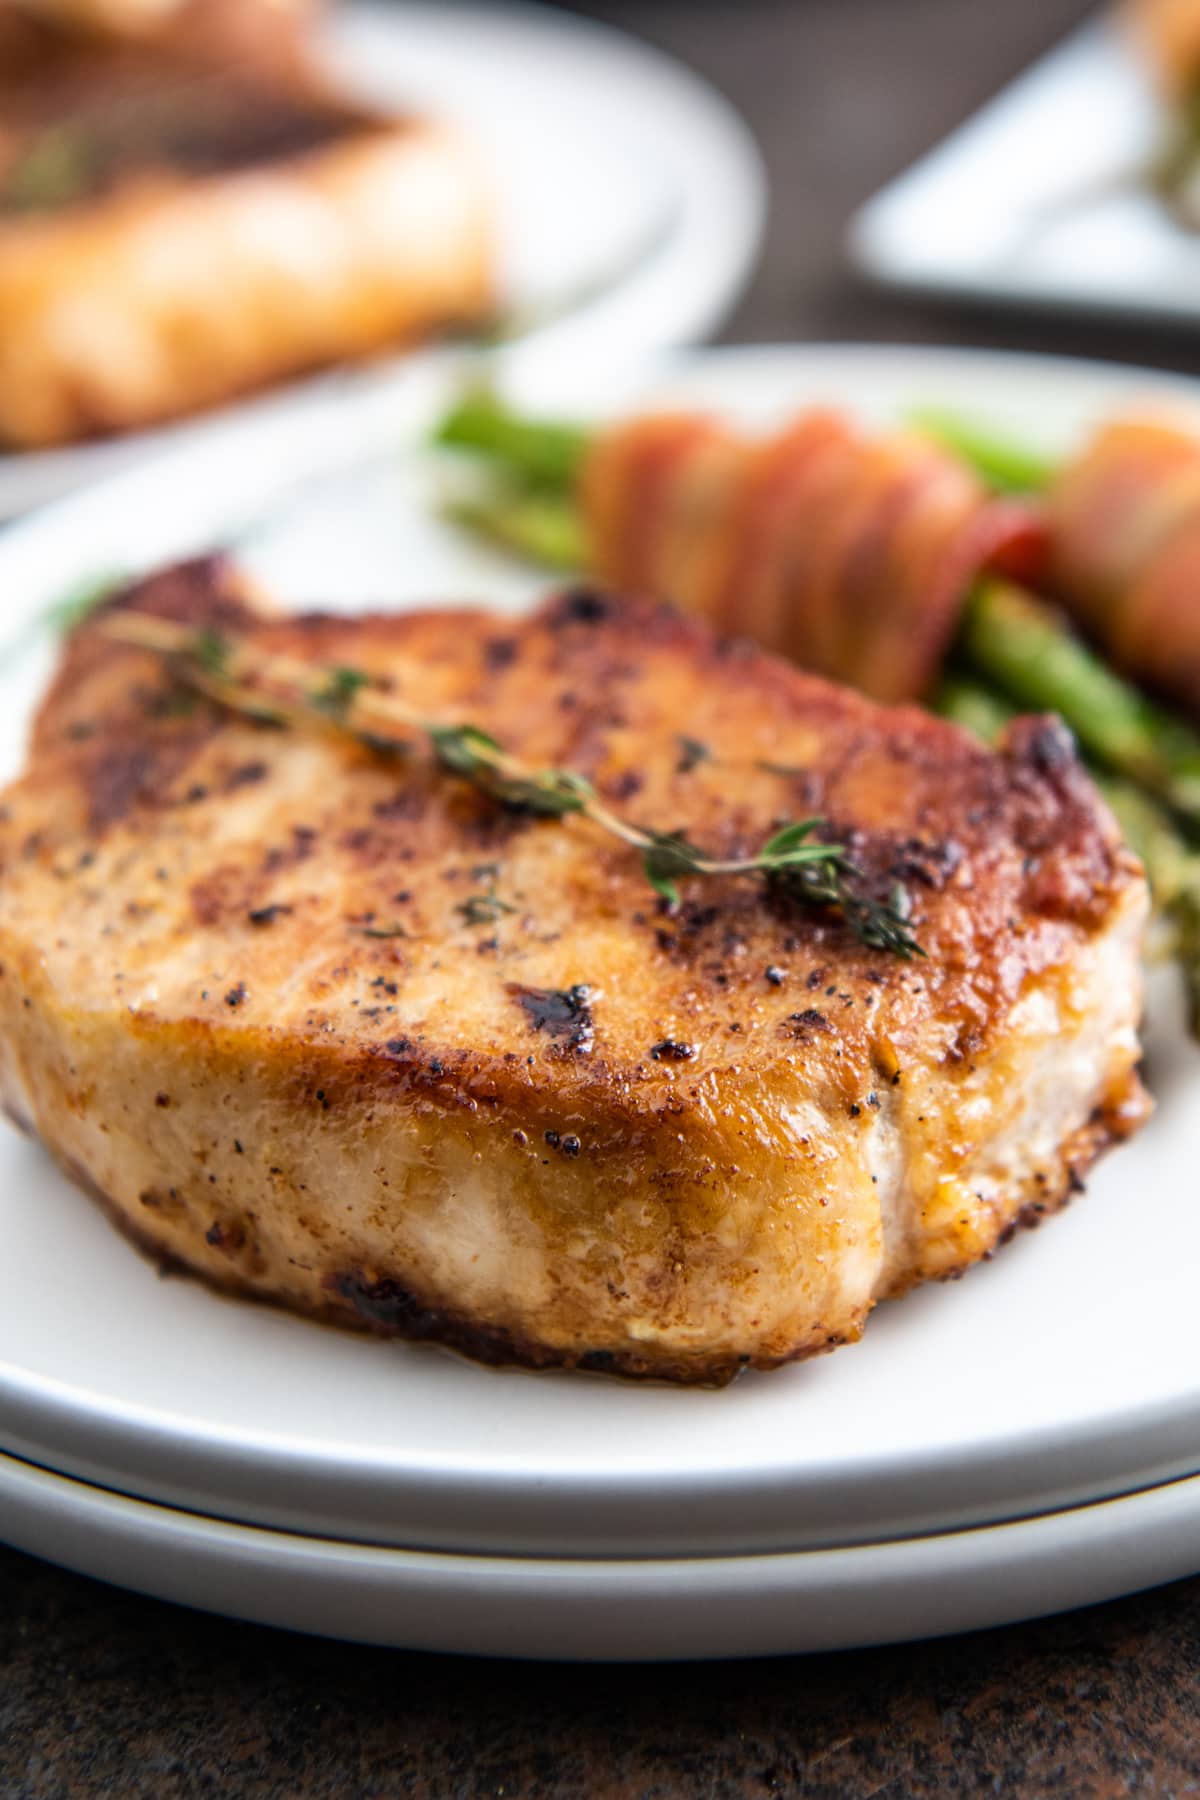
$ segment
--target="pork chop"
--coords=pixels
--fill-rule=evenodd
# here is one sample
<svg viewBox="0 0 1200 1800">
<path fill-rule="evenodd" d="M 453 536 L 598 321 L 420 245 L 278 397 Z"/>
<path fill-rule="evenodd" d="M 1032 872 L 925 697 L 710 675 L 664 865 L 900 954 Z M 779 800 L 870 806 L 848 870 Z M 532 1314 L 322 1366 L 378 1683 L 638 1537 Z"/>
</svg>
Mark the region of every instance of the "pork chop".
<svg viewBox="0 0 1200 1800">
<path fill-rule="evenodd" d="M 888 710 L 651 604 L 571 591 L 518 623 L 477 611 L 271 618 L 254 609 L 230 565 L 208 560 L 159 574 L 77 629 L 35 723 L 27 771 L 3 796 L 0 848 L 0 1087 L 5 1105 L 145 1247 L 223 1287 L 347 1324 L 454 1345 L 479 1358 L 713 1383 L 856 1339 L 873 1304 L 926 1278 L 957 1274 L 1067 1197 L 1097 1153 L 1138 1126 L 1147 1106 L 1136 1073 L 1145 882 L 1059 727 L 1043 718 L 1018 721 L 998 754 L 915 708 Z M 851 848 L 872 894 L 904 886 L 924 958 L 909 961 L 859 943 L 838 913 L 797 907 L 743 877 L 683 878 L 677 905 L 655 895 L 630 849 L 582 818 L 532 818 L 437 769 L 419 747 L 399 762 L 333 733 L 269 728 L 181 690 L 159 656 L 108 636 L 114 608 L 244 631 L 259 649 L 368 670 L 436 719 L 474 722 L 530 762 L 584 771 L 615 811 L 729 857 L 747 854 L 780 821 L 818 812 Z"/>
</svg>

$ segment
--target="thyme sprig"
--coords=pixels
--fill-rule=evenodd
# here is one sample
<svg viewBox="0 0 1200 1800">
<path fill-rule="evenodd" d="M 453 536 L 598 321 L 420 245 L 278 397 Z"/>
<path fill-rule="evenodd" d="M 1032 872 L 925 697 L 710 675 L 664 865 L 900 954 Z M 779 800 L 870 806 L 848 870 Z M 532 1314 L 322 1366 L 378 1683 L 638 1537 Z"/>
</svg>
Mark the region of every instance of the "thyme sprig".
<svg viewBox="0 0 1200 1800">
<path fill-rule="evenodd" d="M 466 924 L 472 926 L 493 923 L 505 915 L 514 913 L 517 909 L 498 894 L 497 881 L 500 872 L 498 864 L 484 864 L 476 867 L 473 873 L 476 879 L 488 881 L 486 890 L 471 895 L 454 907 Z"/>
<path fill-rule="evenodd" d="M 177 678 L 228 709 L 261 722 L 329 730 L 382 754 L 404 754 L 412 747 L 396 730 L 423 736 L 439 766 L 505 806 L 551 818 L 577 814 L 638 851 L 648 883 L 670 905 L 678 904 L 682 877 L 757 876 L 777 895 L 807 907 L 836 910 L 863 944 L 907 959 L 924 953 L 909 927 L 907 895 L 898 885 L 884 902 L 862 892 L 863 875 L 844 846 L 816 836 L 826 822 L 815 815 L 777 829 L 753 855 L 734 859 L 714 859 L 681 834 L 642 828 L 610 810 L 585 776 L 566 768 L 530 768 L 472 723 L 433 721 L 394 695 L 366 670 L 313 664 L 287 655 L 260 653 L 237 634 L 196 629 L 151 615 L 126 610 L 107 617 L 100 628 L 110 637 L 163 655 Z"/>
</svg>

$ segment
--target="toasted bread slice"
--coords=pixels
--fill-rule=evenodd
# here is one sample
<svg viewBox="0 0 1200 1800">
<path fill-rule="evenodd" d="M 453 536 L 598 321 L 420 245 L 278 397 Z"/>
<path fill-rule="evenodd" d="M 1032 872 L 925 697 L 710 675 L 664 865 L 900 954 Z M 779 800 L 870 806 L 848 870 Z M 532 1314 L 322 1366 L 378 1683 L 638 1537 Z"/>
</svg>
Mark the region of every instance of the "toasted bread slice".
<svg viewBox="0 0 1200 1800">
<path fill-rule="evenodd" d="M 956 1274 L 1065 1198 L 1094 1156 L 1144 1117 L 1136 1064 L 1145 883 L 1059 728 L 1043 719 L 1020 722 L 999 755 L 917 709 L 887 710 L 651 605 L 569 593 L 520 624 L 478 612 L 267 620 L 253 613 L 227 565 L 204 562 L 164 574 L 112 603 L 247 631 L 257 647 L 370 671 L 435 719 L 472 720 L 532 763 L 580 769 L 630 819 L 686 833 L 716 856 L 746 855 L 780 819 L 818 811 L 853 850 L 873 894 L 905 884 L 925 958 L 907 962 L 859 943 L 838 915 L 782 903 L 751 878 L 685 878 L 677 907 L 656 898 L 630 848 L 580 818 L 538 819 L 502 807 L 431 764 L 419 746 L 398 762 L 331 733 L 268 729 L 179 692 L 155 656 L 114 643 L 101 617 L 76 632 L 36 723 L 27 772 L 4 796 L 0 841 L 0 1085 L 5 1103 L 144 1245 L 222 1286 L 335 1320 L 458 1346 L 479 1357 L 713 1382 L 856 1338 L 874 1302 L 925 1278 Z"/>
</svg>

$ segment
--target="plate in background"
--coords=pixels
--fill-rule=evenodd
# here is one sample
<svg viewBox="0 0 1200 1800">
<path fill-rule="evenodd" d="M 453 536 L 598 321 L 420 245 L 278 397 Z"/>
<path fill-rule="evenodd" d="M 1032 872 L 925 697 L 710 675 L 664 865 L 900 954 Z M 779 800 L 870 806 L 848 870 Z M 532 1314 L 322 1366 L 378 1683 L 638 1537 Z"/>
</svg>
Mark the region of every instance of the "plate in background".
<svg viewBox="0 0 1200 1800">
<path fill-rule="evenodd" d="M 1200 1334 L 1194 1302 L 1200 1216 L 1190 1197 L 1200 1150 L 1200 1052 L 1183 1034 L 1178 995 L 1169 978 L 1157 984 L 1148 1051 L 1160 1113 L 1141 1138 L 1103 1163 L 1084 1200 L 956 1285 L 926 1290 L 876 1312 L 860 1345 L 711 1394 L 553 1373 L 484 1370 L 429 1348 L 377 1343 L 157 1277 L 33 1145 L 0 1134 L 0 1448 L 63 1473 L 194 1511 L 346 1540 L 516 1556 L 723 1556 L 875 1542 L 1047 1511 L 1200 1472 Z M 291 604 L 406 605 L 439 595 L 519 606 L 545 584 L 440 526 L 430 507 L 436 468 L 414 449 L 455 379 L 452 358 L 342 404 L 316 399 L 283 430 L 270 418 L 232 424 L 13 528 L 0 542 L 0 593 L 29 618 L 78 579 L 238 538 L 250 569 Z M 1063 447 L 1090 422 L 1139 392 L 1196 398 L 1197 386 L 1134 370 L 1032 357 L 840 347 L 703 351 L 647 369 L 575 368 L 572 387 L 538 363 L 515 371 L 516 398 L 588 416 L 652 397 L 707 406 L 759 425 L 812 401 L 839 402 L 876 421 L 921 404 L 966 409 L 1048 451 Z M 0 678 L 0 767 L 15 765 L 25 717 L 51 662 L 44 642 Z"/>
<path fill-rule="evenodd" d="M 555 314 L 528 342 L 546 356 L 626 355 L 683 345 L 705 337 L 723 319 L 747 280 L 759 247 L 765 215 L 765 178 L 755 142 L 734 109 L 704 81 L 660 52 L 610 28 L 532 3 L 468 4 L 453 0 L 349 0 L 323 26 L 323 53 L 347 86 L 387 109 L 425 111 L 459 122 L 482 147 L 495 187 L 499 217 L 501 308 L 519 318 Z M 0 456 L 0 519 L 14 516 L 204 428 L 193 420 L 88 445 Z M 286 417 L 314 391 L 357 393 L 377 380 L 379 364 L 296 381 L 209 415 L 204 424 L 237 413 Z M 418 348 L 381 366 L 413 366 L 429 354 Z"/>
<path fill-rule="evenodd" d="M 1026 72 L 957 131 L 874 197 L 852 220 L 847 243 L 859 269 L 885 285 L 944 296 L 1100 315 L 1127 316 L 1200 327 L 1200 234 L 1180 227 L 1140 174 L 1161 149 L 1167 119 L 1145 67 L 1115 19 L 1088 24 Z"/>
</svg>

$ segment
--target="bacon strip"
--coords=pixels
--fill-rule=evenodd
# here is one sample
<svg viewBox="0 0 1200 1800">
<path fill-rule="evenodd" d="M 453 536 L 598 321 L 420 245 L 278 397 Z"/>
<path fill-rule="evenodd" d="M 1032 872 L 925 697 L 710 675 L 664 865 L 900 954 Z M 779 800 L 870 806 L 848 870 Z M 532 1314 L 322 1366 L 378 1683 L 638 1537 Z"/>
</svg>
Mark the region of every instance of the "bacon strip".
<svg viewBox="0 0 1200 1800">
<path fill-rule="evenodd" d="M 1200 712 L 1200 434 L 1172 421 L 1133 418 L 1115 421 L 1099 429 L 1082 452 L 1065 465 L 1049 497 L 1050 578 L 1067 607 L 1119 668 L 1159 689 L 1194 712 Z"/>
<path fill-rule="evenodd" d="M 986 567 L 1022 574 L 1037 541 L 1036 514 L 1023 503 L 993 501 L 959 460 L 914 434 L 867 437 L 836 412 L 805 413 L 768 440 L 752 443 L 708 419 L 674 415 L 639 418 L 601 437 L 584 473 L 583 500 L 598 573 L 615 585 L 671 600 L 724 630 L 746 635 L 804 665 L 888 701 L 920 698 L 936 680 L 970 584 Z"/>
<path fill-rule="evenodd" d="M 747 450 L 735 432 L 701 415 L 651 415 L 633 420 L 601 435 L 583 467 L 582 499 L 598 575 L 617 590 L 674 599 L 689 611 L 708 612 L 701 598 L 727 510 L 737 490 Z"/>
</svg>

